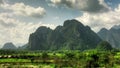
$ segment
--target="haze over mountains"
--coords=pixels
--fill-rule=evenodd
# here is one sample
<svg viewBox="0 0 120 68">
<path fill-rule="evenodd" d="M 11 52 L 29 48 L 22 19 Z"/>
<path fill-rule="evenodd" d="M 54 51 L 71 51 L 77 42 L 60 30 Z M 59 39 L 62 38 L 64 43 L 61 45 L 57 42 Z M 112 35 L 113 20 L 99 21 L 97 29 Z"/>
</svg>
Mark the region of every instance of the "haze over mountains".
<svg viewBox="0 0 120 68">
<path fill-rule="evenodd" d="M 98 34 L 102 40 L 108 41 L 112 46 L 112 47 L 116 48 L 120 48 L 120 26 L 116 26 L 118 25 L 114 26 L 109 30 L 108 30 L 104 28 L 99 31 Z"/>
</svg>

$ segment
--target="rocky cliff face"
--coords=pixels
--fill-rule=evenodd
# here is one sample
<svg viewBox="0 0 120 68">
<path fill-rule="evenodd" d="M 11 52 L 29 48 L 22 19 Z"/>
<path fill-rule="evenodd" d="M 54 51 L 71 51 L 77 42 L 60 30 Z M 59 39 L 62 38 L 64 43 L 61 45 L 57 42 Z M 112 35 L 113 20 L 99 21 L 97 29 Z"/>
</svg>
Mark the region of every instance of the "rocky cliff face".
<svg viewBox="0 0 120 68">
<path fill-rule="evenodd" d="M 101 40 L 98 35 L 91 30 L 89 26 L 85 26 L 80 22 L 76 20 L 68 20 L 64 22 L 63 26 L 59 26 L 55 28 L 57 29 L 53 30 L 49 29 L 51 28 L 43 27 L 39 27 L 36 31 L 36 32 L 31 34 L 29 38 L 29 44 L 28 42 L 29 47 L 27 47 L 31 50 L 65 50 L 63 49 L 68 50 L 82 50 L 95 48 L 96 46 Z"/>
<path fill-rule="evenodd" d="M 49 46 L 47 46 L 51 44 L 48 44 L 48 40 L 49 42 L 48 37 L 52 30 L 49 28 L 42 26 L 43 27 L 39 27 L 36 31 L 36 32 L 30 35 L 29 40 L 29 48 L 32 50 L 48 50 Z"/>
</svg>

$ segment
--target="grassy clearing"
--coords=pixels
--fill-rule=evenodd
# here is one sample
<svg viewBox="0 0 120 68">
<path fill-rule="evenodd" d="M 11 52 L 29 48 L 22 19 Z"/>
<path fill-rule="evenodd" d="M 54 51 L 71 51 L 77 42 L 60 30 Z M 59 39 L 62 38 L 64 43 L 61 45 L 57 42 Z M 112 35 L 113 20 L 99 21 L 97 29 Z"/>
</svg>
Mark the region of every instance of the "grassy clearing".
<svg viewBox="0 0 120 68">
<path fill-rule="evenodd" d="M 50 64 L 52 65 L 38 64 L 40 65 L 32 64 L 23 64 L 19 65 L 18 63 L 18 65 L 8 64 L 0 64 L 0 68 L 55 68 L 55 65 Z"/>
<path fill-rule="evenodd" d="M 31 60 L 27 59 L 20 59 L 12 58 L 8 58 L 6 59 L 0 59 L 0 63 L 5 62 L 31 62 Z"/>
</svg>

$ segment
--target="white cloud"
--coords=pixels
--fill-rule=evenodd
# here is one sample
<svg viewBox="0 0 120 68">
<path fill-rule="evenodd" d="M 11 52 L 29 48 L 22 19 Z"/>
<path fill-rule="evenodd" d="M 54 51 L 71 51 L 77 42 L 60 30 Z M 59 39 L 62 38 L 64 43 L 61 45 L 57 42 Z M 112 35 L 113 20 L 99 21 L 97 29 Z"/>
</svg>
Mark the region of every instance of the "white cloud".
<svg viewBox="0 0 120 68">
<path fill-rule="evenodd" d="M 105 28 L 110 29 L 113 25 L 117 25 L 120 24 L 120 4 L 118 7 L 113 10 L 111 10 L 108 12 L 100 13 L 96 14 L 84 13 L 83 14 L 83 15 L 77 18 L 75 18 L 83 23 L 83 24 L 88 25 L 95 31 L 97 32 L 98 31 L 102 28 Z"/>
<path fill-rule="evenodd" d="M 46 13 L 45 9 L 41 7 L 37 7 L 37 8 L 27 5 L 26 5 L 23 3 L 15 3 L 14 5 L 4 4 L 1 5 L 1 8 L 5 8 L 4 9 L 13 11 L 14 14 L 19 15 L 25 16 L 36 17 L 36 18 L 39 17 L 43 17 Z"/>
<path fill-rule="evenodd" d="M 41 26 L 45 26 L 49 27 L 53 29 L 55 28 L 55 25 L 49 24 L 44 24 L 40 22 L 38 23 L 23 22 L 15 19 L 10 16 L 9 14 L 5 13 L 0 13 L 0 45 L 2 45 L 7 42 L 13 42 L 15 44 L 24 44 L 28 42 L 28 40 L 30 33 L 34 32 L 37 28 Z"/>
<path fill-rule="evenodd" d="M 51 1 L 55 7 L 55 5 L 63 5 L 70 8 L 78 9 L 82 11 L 94 13 L 95 12 L 101 12 L 108 11 L 110 9 L 104 1 L 105 0 L 51 0 Z"/>
</svg>

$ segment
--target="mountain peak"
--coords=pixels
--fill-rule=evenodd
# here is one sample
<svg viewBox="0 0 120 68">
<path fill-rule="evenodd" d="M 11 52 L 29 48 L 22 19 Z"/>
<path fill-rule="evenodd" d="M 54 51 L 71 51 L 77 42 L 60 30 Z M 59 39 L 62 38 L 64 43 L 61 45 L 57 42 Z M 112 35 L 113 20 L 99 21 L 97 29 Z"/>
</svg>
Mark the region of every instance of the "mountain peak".
<svg viewBox="0 0 120 68">
<path fill-rule="evenodd" d="M 69 50 L 82 50 L 95 48 L 96 46 L 101 40 L 96 33 L 93 33 L 95 32 L 91 30 L 89 26 L 85 26 L 80 22 L 74 19 L 70 20 L 67 20 L 65 21 L 63 26 L 59 26 L 55 28 L 57 29 L 49 31 L 50 29 L 46 27 L 41 27 L 37 29 L 37 32 L 36 32 L 31 35 L 30 34 L 29 41 L 29 49 L 32 50 L 64 50 L 62 49 Z"/>
<path fill-rule="evenodd" d="M 84 26 L 82 23 L 74 19 L 70 20 L 66 20 L 64 23 L 64 26 L 70 26 L 79 25 Z"/>
<path fill-rule="evenodd" d="M 41 31 L 52 30 L 48 27 L 44 26 L 40 26 L 36 31 L 37 32 Z"/>
<path fill-rule="evenodd" d="M 110 29 L 120 29 L 120 25 L 115 25 Z"/>
<path fill-rule="evenodd" d="M 99 31 L 104 32 L 109 31 L 105 28 L 103 28 Z"/>
<path fill-rule="evenodd" d="M 8 42 L 7 44 L 6 42 L 2 48 L 3 49 L 16 49 L 15 45 L 11 42 Z"/>
</svg>

